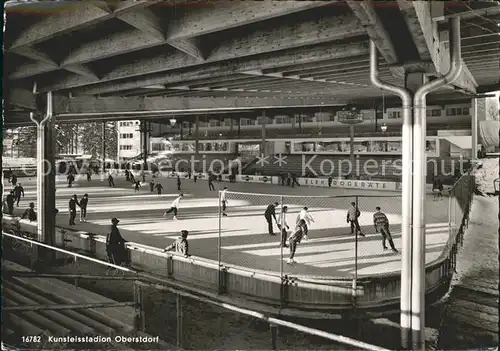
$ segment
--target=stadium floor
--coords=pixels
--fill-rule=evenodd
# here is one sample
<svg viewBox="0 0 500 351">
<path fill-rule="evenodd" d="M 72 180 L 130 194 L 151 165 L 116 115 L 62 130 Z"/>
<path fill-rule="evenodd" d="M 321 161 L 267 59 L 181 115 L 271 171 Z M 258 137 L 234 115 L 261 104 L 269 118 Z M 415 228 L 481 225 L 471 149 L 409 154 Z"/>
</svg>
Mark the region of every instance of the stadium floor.
<svg viewBox="0 0 500 351">
<path fill-rule="evenodd" d="M 346 210 L 357 194 L 361 215 L 359 221 L 366 235 L 358 241 L 358 276 L 400 271 L 400 254 L 382 250 L 381 235 L 376 233 L 373 228 L 372 215 L 377 204 L 388 215 L 396 248 L 400 249 L 401 197 L 395 192 L 306 187 L 283 187 L 278 185 L 247 183 L 215 183 L 216 190 L 228 185 L 228 190 L 242 193 L 228 193 L 228 217 L 223 217 L 221 223 L 221 254 L 223 262 L 252 269 L 280 272 L 280 236 L 267 235 L 267 224 L 263 215 L 266 206 L 282 195 L 289 208 L 287 220 L 293 230 L 296 214 L 306 205 L 316 221 L 309 227 L 309 240 L 299 244 L 295 257 L 296 265 L 283 264 L 285 273 L 318 276 L 352 276 L 354 272 L 354 254 L 355 240 L 346 221 Z M 120 220 L 119 227 L 123 237 L 129 241 L 162 248 L 173 242 L 183 228 L 189 230 L 189 247 L 191 255 L 217 260 L 219 228 L 217 191 L 209 191 L 207 181 L 182 180 L 182 188 L 185 198 L 181 201 L 177 221 L 161 216 L 178 194 L 175 179 L 155 178 L 155 182 L 162 182 L 164 195 L 159 196 L 149 191 L 149 186 L 144 185 L 137 194 L 123 176 L 115 176 L 116 188 L 108 188 L 107 183 L 94 175 L 94 180 L 78 179 L 72 188 L 68 188 L 64 177 L 57 179 L 56 206 L 60 211 L 57 217 L 57 226 L 68 228 L 68 201 L 74 193 L 80 198 L 86 193 L 90 196 L 86 223 L 77 223 L 72 229 L 106 235 L 110 229 L 110 219 L 116 217 Z M 446 197 L 441 201 L 432 201 L 432 195 L 428 193 L 426 205 L 426 263 L 438 258 L 448 238 L 448 202 Z M 21 201 L 21 207 L 15 209 L 15 215 L 20 215 L 31 201 L 36 202 L 35 178 L 20 178 L 26 196 Z M 288 249 L 283 249 L 284 258 L 288 259 Z M 254 196 L 245 193 L 258 193 L 266 195 Z"/>
</svg>

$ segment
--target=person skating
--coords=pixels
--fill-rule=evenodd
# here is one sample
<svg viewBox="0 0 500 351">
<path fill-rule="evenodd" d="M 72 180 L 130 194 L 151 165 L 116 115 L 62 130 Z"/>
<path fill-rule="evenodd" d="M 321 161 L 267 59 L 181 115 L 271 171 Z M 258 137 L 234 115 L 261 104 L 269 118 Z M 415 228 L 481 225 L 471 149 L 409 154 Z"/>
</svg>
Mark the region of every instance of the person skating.
<svg viewBox="0 0 500 351">
<path fill-rule="evenodd" d="M 88 194 L 84 194 L 83 198 L 81 199 L 79 203 L 80 205 L 80 222 L 86 222 L 87 209 L 88 203 Z"/>
<path fill-rule="evenodd" d="M 11 176 L 11 184 L 14 186 L 16 186 L 17 182 L 17 176 L 13 174 L 12 174 L 12 170 L 10 170 L 10 171 L 12 175 Z"/>
<path fill-rule="evenodd" d="M 154 192 L 155 184 L 153 180 L 151 180 L 149 184 L 150 190 L 151 194 L 152 193 Z"/>
<path fill-rule="evenodd" d="M 86 174 L 87 178 L 87 181 L 90 182 L 91 180 L 91 174 L 90 170 L 87 170 Z"/>
<path fill-rule="evenodd" d="M 297 186 L 301 186 L 300 185 L 297 180 L 296 174 L 294 173 L 292 173 L 292 187 L 295 187 L 295 183 Z"/>
<path fill-rule="evenodd" d="M 108 176 L 108 181 L 109 187 L 115 187 L 114 180 L 110 172 Z"/>
<path fill-rule="evenodd" d="M 162 193 L 163 186 L 159 183 L 158 182 L 155 186 L 155 188 L 157 189 L 157 193 L 159 197 Z"/>
<path fill-rule="evenodd" d="M 276 223 L 278 223 L 276 217 L 276 208 L 279 204 L 278 202 L 274 202 L 267 207 L 265 212 L 264 215 L 268 225 L 268 231 L 269 235 L 275 235 L 274 231 L 273 230 L 273 218 Z"/>
<path fill-rule="evenodd" d="M 278 222 L 278 227 L 281 231 L 281 246 L 285 247 L 289 247 L 286 245 L 287 235 L 287 230 L 289 230 L 289 226 L 286 217 L 287 211 L 288 213 L 288 208 L 287 206 L 283 206 L 282 210 L 282 214 Z"/>
<path fill-rule="evenodd" d="M 77 196 L 75 193 L 70 200 L 68 205 L 69 207 L 69 225 L 77 225 L 75 224 L 76 212 L 76 206 L 79 206 L 80 208 L 80 205 L 78 201 Z"/>
<path fill-rule="evenodd" d="M 304 207 L 299 213 L 297 217 L 296 223 L 299 224 L 300 220 L 304 220 L 305 224 L 304 234 L 304 238 L 307 242 L 308 238 L 308 230 L 310 225 L 315 222 L 313 217 L 312 216 L 308 211 L 308 207 Z"/>
<path fill-rule="evenodd" d="M 171 208 L 164 212 L 163 216 L 166 217 L 166 215 L 173 212 L 173 219 L 177 221 L 177 217 L 180 200 L 183 198 L 183 194 L 181 193 L 172 203 L 170 207 Z"/>
<path fill-rule="evenodd" d="M 365 235 L 362 231 L 360 227 L 358 219 L 360 215 L 360 212 L 358 207 L 357 207 L 355 202 L 351 202 L 351 205 L 347 212 L 347 223 L 350 223 L 351 233 L 351 234 L 355 234 L 354 229 L 360 235 L 364 237 Z"/>
<path fill-rule="evenodd" d="M 439 178 L 435 178 L 434 182 L 433 183 L 432 191 L 434 195 L 433 198 L 434 202 L 435 201 L 443 198 L 442 192 L 444 188 L 442 183 Z"/>
<path fill-rule="evenodd" d="M 214 177 L 210 172 L 208 175 L 208 182 L 209 190 L 211 191 L 215 191 L 215 187 L 213 183 L 213 177 Z"/>
<path fill-rule="evenodd" d="M 67 177 L 68 187 L 70 187 L 71 188 L 73 183 L 75 179 L 74 174 L 70 172 Z"/>
<path fill-rule="evenodd" d="M 220 194 L 220 198 L 222 206 L 222 214 L 223 216 L 227 216 L 226 211 L 227 205 L 227 201 L 226 197 L 227 187 L 224 187 Z"/>
<path fill-rule="evenodd" d="M 305 237 L 307 230 L 306 221 L 302 219 L 297 223 L 294 233 L 290 236 L 289 240 L 289 244 L 290 254 L 287 264 L 293 264 L 297 262 L 294 259 L 295 251 L 296 253 L 297 244 L 301 242 L 302 238 Z"/>
<path fill-rule="evenodd" d="M 131 172 L 130 173 L 129 178 L 131 183 L 135 183 L 136 182 L 134 174 Z"/>
<path fill-rule="evenodd" d="M 181 236 L 177 238 L 175 242 L 168 246 L 162 251 L 165 252 L 173 250 L 178 253 L 184 255 L 185 257 L 189 257 L 189 247 L 187 238 L 189 233 L 186 229 L 181 231 Z"/>
<path fill-rule="evenodd" d="M 22 195 L 23 198 L 25 196 L 24 192 L 24 188 L 22 187 L 21 183 L 20 183 L 16 185 L 14 189 L 14 194 L 16 198 L 16 207 L 19 207 L 19 203 Z"/>
<path fill-rule="evenodd" d="M 179 175 L 177 175 L 177 186 L 179 192 L 181 189 L 181 180 Z"/>
<path fill-rule="evenodd" d="M 108 257 L 109 261 L 117 265 L 129 265 L 130 263 L 128 259 L 125 244 L 127 241 L 122 237 L 120 232 L 117 226 L 119 222 L 118 218 L 114 218 L 110 221 L 112 222 L 111 230 L 108 234 L 106 240 L 106 250 Z"/>
<path fill-rule="evenodd" d="M 12 216 L 13 214 L 14 209 L 14 205 L 16 198 L 16 197 L 13 190 L 12 189 L 6 197 L 6 202 L 8 211 L 7 213 Z"/>
<path fill-rule="evenodd" d="M 386 245 L 386 239 L 388 239 L 390 245 L 393 252 L 398 252 L 394 245 L 393 240 L 389 228 L 389 221 L 386 215 L 381 212 L 381 208 L 377 206 L 376 211 L 373 216 L 374 221 L 374 225 L 377 233 L 379 232 L 383 235 L 382 243 L 383 249 L 386 250 L 388 249 Z"/>
<path fill-rule="evenodd" d="M 21 217 L 21 219 L 23 219 L 28 218 L 30 222 L 37 221 L 37 215 L 34 209 L 35 206 L 33 202 L 32 201 L 29 205 L 28 210 L 27 208 Z"/>
<path fill-rule="evenodd" d="M 128 169 L 125 169 L 125 173 L 124 171 L 125 175 L 126 181 L 130 181 L 130 173 Z"/>
<path fill-rule="evenodd" d="M 328 187 L 331 187 L 333 180 L 333 179 L 330 175 L 328 178 Z"/>
<path fill-rule="evenodd" d="M 135 193 L 138 193 L 141 186 L 141 182 L 139 181 L 135 181 L 134 184 L 134 189 Z"/>
</svg>

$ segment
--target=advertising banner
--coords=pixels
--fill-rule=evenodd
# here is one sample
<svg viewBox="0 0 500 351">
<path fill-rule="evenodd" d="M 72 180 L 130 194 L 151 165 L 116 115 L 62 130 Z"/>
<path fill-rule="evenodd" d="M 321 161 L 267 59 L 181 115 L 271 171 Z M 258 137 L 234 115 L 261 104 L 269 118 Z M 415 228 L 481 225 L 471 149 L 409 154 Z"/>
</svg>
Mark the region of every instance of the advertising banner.
<svg viewBox="0 0 500 351">
<path fill-rule="evenodd" d="M 360 189 L 381 190 L 392 191 L 396 191 L 397 187 L 396 182 L 371 181 L 365 180 L 355 180 L 333 179 L 332 182 L 331 187 L 339 188 Z M 324 178 L 298 178 L 299 185 L 309 186 L 328 187 L 328 179 Z"/>
<path fill-rule="evenodd" d="M 266 183 L 271 184 L 272 182 L 272 177 L 268 176 L 247 175 L 246 175 L 237 175 L 236 177 L 236 181 L 238 182 L 257 183 Z"/>
</svg>

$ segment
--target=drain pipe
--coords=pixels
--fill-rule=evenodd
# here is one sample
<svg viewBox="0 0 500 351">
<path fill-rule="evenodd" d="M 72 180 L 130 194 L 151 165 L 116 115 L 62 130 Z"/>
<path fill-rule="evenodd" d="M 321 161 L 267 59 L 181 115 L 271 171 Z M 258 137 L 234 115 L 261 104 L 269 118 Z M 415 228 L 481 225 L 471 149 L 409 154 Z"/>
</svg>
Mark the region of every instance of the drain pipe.
<svg viewBox="0 0 500 351">
<path fill-rule="evenodd" d="M 383 90 L 399 96 L 402 101 L 402 116 L 403 120 L 402 131 L 402 232 L 401 263 L 401 295 L 400 306 L 401 314 L 400 318 L 401 330 L 401 342 L 403 347 L 408 347 L 410 342 L 411 334 L 411 294 L 410 285 L 412 274 L 411 269 L 412 255 L 412 177 L 413 137 L 412 104 L 412 99 L 411 92 L 405 88 L 382 82 L 379 79 L 379 63 L 378 52 L 374 42 L 370 40 L 370 78 L 373 85 Z"/>
<path fill-rule="evenodd" d="M 420 87 L 414 95 L 414 127 L 413 131 L 414 151 L 414 166 L 413 189 L 414 193 L 413 216 L 413 255 L 412 259 L 413 276 L 411 292 L 412 320 L 411 324 L 415 334 L 412 336 L 414 350 L 424 350 L 425 306 L 425 208 L 426 184 L 426 94 L 451 83 L 458 78 L 462 68 L 461 53 L 460 18 L 456 17 L 449 20 L 450 34 L 450 69 L 446 75 Z"/>
</svg>

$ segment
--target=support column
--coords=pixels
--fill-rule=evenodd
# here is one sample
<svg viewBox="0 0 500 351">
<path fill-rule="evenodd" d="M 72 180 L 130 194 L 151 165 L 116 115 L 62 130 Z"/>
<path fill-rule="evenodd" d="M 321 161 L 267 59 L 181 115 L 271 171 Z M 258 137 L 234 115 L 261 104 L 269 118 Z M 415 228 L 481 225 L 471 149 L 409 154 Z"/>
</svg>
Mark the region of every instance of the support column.
<svg viewBox="0 0 500 351">
<path fill-rule="evenodd" d="M 148 137 L 149 125 L 148 127 L 149 122 L 146 120 L 141 120 L 141 126 L 140 130 L 142 134 L 142 144 L 143 164 L 143 170 L 146 170 L 147 168 L 148 145 Z"/>
<path fill-rule="evenodd" d="M 350 140 L 350 153 L 351 173 L 351 179 L 355 179 L 355 177 L 357 173 L 357 171 L 355 167 L 354 145 L 354 139 L 355 133 L 354 124 L 350 124 L 349 126 Z"/>
<path fill-rule="evenodd" d="M 49 245 L 55 245 L 55 193 L 56 189 L 55 175 L 56 171 L 55 166 L 55 122 L 52 116 L 52 94 L 50 91 L 47 95 L 46 115 L 37 124 L 37 226 L 38 240 Z M 55 252 L 52 250 L 38 250 L 45 262 L 55 259 Z"/>
<path fill-rule="evenodd" d="M 105 120 L 102 124 L 101 129 L 102 129 L 101 133 L 102 133 L 101 147 L 102 163 L 102 173 L 104 176 L 105 172 L 105 160 L 106 146 L 105 142 L 106 138 L 106 124 Z"/>
<path fill-rule="evenodd" d="M 413 241 L 413 200 L 415 196 L 413 187 L 414 165 L 413 127 L 415 122 L 412 109 L 412 123 L 408 125 L 403 125 L 402 135 L 403 149 L 402 161 L 403 173 L 402 186 L 403 192 L 403 219 L 402 223 L 404 236 L 402 238 L 401 258 L 402 262 L 402 278 L 401 295 L 401 333 L 402 347 L 408 349 L 412 349 L 412 330 L 416 329 L 412 324 L 412 316 L 414 312 L 414 307 L 412 303 L 412 297 L 413 293 L 412 289 L 415 272 L 412 264 L 414 250 Z M 424 73 L 418 72 L 405 74 L 405 88 L 409 90 L 413 95 L 426 81 Z"/>
<path fill-rule="evenodd" d="M 472 161 L 476 161 L 478 157 L 478 147 L 477 149 L 478 141 L 478 103 L 477 98 L 473 98 L 472 100 L 470 112 L 471 112 L 471 126 L 472 142 L 471 159 Z"/>
<path fill-rule="evenodd" d="M 178 348 L 182 348 L 183 344 L 183 323 L 182 302 L 182 297 L 180 294 L 176 294 L 176 308 L 177 326 L 176 330 L 177 334 L 177 346 Z"/>
<path fill-rule="evenodd" d="M 195 153 L 196 155 L 199 154 L 198 148 L 199 144 L 199 117 L 200 116 L 196 115 L 195 122 Z"/>
<path fill-rule="evenodd" d="M 277 325 L 271 324 L 270 324 L 271 340 L 272 351 L 273 350 L 277 350 L 277 333 L 278 329 Z"/>
<path fill-rule="evenodd" d="M 264 156 L 267 154 L 266 141 L 266 119 L 267 119 L 265 110 L 264 112 L 263 110 L 262 116 L 263 120 L 262 127 L 262 132 L 261 137 L 262 135 L 261 146 L 261 155 L 265 155 Z"/>
</svg>

